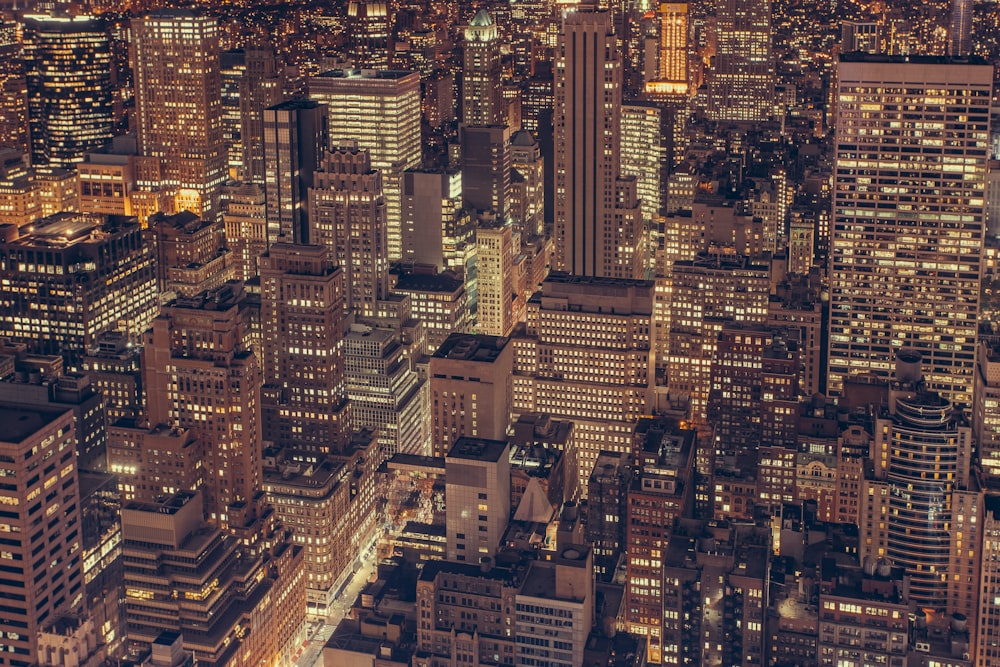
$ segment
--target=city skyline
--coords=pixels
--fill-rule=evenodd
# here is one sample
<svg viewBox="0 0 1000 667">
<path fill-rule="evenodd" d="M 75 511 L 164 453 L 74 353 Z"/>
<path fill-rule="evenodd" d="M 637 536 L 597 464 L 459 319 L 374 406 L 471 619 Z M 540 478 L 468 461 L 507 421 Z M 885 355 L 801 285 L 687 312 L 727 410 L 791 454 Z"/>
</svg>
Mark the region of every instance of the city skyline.
<svg viewBox="0 0 1000 667">
<path fill-rule="evenodd" d="M 634 4 L 598 1 L 312 0 L 280 4 L 90 0 L 70 3 L 0 2 L 0 598 L 0 667 L 522 667 L 762 667 L 992 667 L 1000 658 L 1000 296 L 1000 3 L 731 0 Z"/>
</svg>

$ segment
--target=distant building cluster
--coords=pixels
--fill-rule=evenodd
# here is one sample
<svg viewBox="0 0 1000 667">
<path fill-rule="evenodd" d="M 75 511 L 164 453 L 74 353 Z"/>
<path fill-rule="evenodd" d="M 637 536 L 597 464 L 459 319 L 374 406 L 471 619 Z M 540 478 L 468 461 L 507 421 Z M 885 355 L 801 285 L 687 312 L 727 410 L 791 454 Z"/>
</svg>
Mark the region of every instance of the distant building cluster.
<svg viewBox="0 0 1000 667">
<path fill-rule="evenodd" d="M 1000 269 L 1000 5 L 963 0 L 918 4 L 711 0 L 696 2 L 353 0 L 335 3 L 0 2 L 0 667 L 647 667 L 992 667 L 1000 664 Z"/>
</svg>

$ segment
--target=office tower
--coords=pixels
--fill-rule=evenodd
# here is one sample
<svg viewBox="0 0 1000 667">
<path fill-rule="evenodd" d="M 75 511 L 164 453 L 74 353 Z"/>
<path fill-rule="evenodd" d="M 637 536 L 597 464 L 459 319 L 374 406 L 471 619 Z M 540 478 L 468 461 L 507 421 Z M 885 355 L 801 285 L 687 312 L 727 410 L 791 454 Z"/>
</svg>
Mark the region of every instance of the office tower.
<svg viewBox="0 0 1000 667">
<path fill-rule="evenodd" d="M 0 20 L 0 147 L 13 149 L 24 152 L 29 149 L 27 114 L 27 95 L 24 62 L 20 56 L 21 44 L 17 37 L 16 23 L 9 20 Z"/>
<path fill-rule="evenodd" d="M 4 404 L 0 409 L 0 422 L 5 425 L 0 442 L 0 454 L 4 459 L 3 474 L 11 480 L 5 493 L 5 532 L 16 537 L 8 540 L 4 548 L 15 569 L 3 583 L 9 597 L 0 617 L 6 629 L 4 640 L 12 656 L 9 665 L 21 660 L 26 664 L 36 664 L 39 658 L 38 633 L 60 615 L 82 614 L 85 605 L 80 546 L 80 502 L 74 441 L 73 415 L 71 411 L 13 408 Z M 54 487 L 58 489 L 58 498 L 45 501 L 41 497 Z M 34 556 L 44 551 L 44 558 Z"/>
<path fill-rule="evenodd" d="M 904 347 L 916 348 L 925 358 L 925 382 L 949 400 L 970 404 L 974 372 L 984 227 L 983 197 L 988 153 L 988 124 L 993 68 L 986 64 L 954 63 L 932 58 L 886 58 L 861 55 L 841 56 L 838 90 L 836 177 L 830 277 L 829 392 L 838 395 L 847 377 L 864 372 L 888 377 L 895 352 Z M 946 156 L 936 147 L 944 133 L 956 133 Z M 870 122 L 888 123 L 887 131 L 875 136 L 867 131 Z M 901 98 L 886 85 L 900 81 L 906 90 Z M 914 119 L 924 124 L 912 129 L 895 125 Z M 930 197 L 926 206 L 913 206 L 913 196 Z M 965 175 L 956 180 L 957 168 Z"/>
<path fill-rule="evenodd" d="M 783 331 L 772 331 L 758 325 L 727 321 L 719 334 L 714 357 L 711 363 L 711 384 L 707 413 L 713 432 L 711 446 L 714 450 L 714 473 L 724 470 L 733 475 L 754 478 L 758 468 L 758 446 L 779 444 L 794 447 L 795 439 L 800 364 L 797 342 L 789 339 Z M 732 518 L 722 516 L 731 510 L 717 504 L 715 518 Z"/>
<path fill-rule="evenodd" d="M 493 125 L 491 126 L 463 126 L 460 132 L 462 180 L 462 197 L 464 206 L 473 211 L 489 211 L 498 217 L 505 217 L 510 196 L 512 159 L 510 145 L 510 129 L 505 125 Z"/>
<path fill-rule="evenodd" d="M 144 411 L 141 369 L 140 351 L 121 331 L 110 331 L 97 338 L 97 343 L 82 360 L 83 371 L 88 375 L 94 388 L 104 396 L 108 424 L 111 425 L 124 418 L 136 419 Z"/>
<path fill-rule="evenodd" d="M 662 647 L 659 664 L 708 664 L 741 667 L 763 664 L 764 632 L 770 577 L 770 536 L 767 530 L 755 526 L 719 524 L 685 521 L 672 532 L 663 548 L 663 616 Z"/>
<path fill-rule="evenodd" d="M 665 204 L 663 200 L 669 169 L 669 144 L 670 113 L 660 105 L 652 103 L 632 103 L 622 106 L 621 123 L 621 172 L 636 179 L 637 195 L 641 203 L 642 218 L 650 227 L 654 219 L 664 213 Z"/>
<path fill-rule="evenodd" d="M 708 74 L 708 117 L 717 121 L 741 121 L 758 122 L 770 120 L 774 114 L 774 90 L 775 68 L 772 55 L 771 0 L 719 0 L 716 9 L 717 31 L 717 44 L 714 62 Z"/>
<path fill-rule="evenodd" d="M 597 458 L 588 482 L 586 540 L 592 547 L 594 553 L 595 575 L 600 581 L 609 581 L 614 575 L 626 547 L 626 526 L 629 519 L 628 502 L 628 491 L 631 486 L 633 475 L 631 454 L 602 451 Z"/>
<path fill-rule="evenodd" d="M 59 16 L 31 15 L 24 18 L 24 61 L 28 98 L 28 115 L 33 165 L 69 168 L 82 158 L 84 152 L 100 147 L 112 137 L 111 55 L 108 35 L 101 20 L 83 16 L 72 18 Z"/>
<path fill-rule="evenodd" d="M 620 175 L 620 139 L 622 68 L 609 14 L 590 5 L 582 5 L 565 15 L 560 35 L 555 108 L 555 228 L 556 268 L 575 275 L 639 279 L 645 276 L 647 248 L 645 231 L 638 205 L 635 180 Z"/>
<path fill-rule="evenodd" d="M 887 562 L 869 562 L 866 569 L 841 565 L 830 559 L 825 559 L 821 564 L 821 577 L 819 606 L 822 611 L 825 631 L 819 634 L 816 648 L 819 667 L 833 667 L 841 662 L 840 654 L 856 655 L 863 664 L 884 664 L 890 667 L 903 667 L 907 662 L 906 657 L 908 645 L 911 641 L 909 617 L 911 613 L 906 595 L 902 570 Z M 926 614 L 920 610 L 924 623 L 926 627 Z"/>
<path fill-rule="evenodd" d="M 627 492 L 627 508 L 622 516 L 627 577 L 625 622 L 629 633 L 646 637 L 648 655 L 653 665 L 661 662 L 666 623 L 676 624 L 676 617 L 666 613 L 676 601 L 664 596 L 664 565 L 668 562 L 664 554 L 675 519 L 692 516 L 694 501 L 693 463 L 697 447 L 696 432 L 672 418 L 641 418 L 635 426 L 633 451 L 629 455 L 635 465 Z"/>
<path fill-rule="evenodd" d="M 843 21 L 841 25 L 841 53 L 850 53 L 856 51 L 861 51 L 872 54 L 880 52 L 880 25 L 875 22 Z"/>
<path fill-rule="evenodd" d="M 155 241 L 159 292 L 162 295 L 172 294 L 183 297 L 193 297 L 202 292 L 216 290 L 234 278 L 234 267 L 226 244 L 225 229 L 222 221 L 206 221 L 187 210 L 173 215 L 158 213 L 149 218 L 148 226 Z"/>
<path fill-rule="evenodd" d="M 805 397 L 825 392 L 826 374 L 824 365 L 822 337 L 824 332 L 823 307 L 819 274 L 814 273 L 807 277 L 792 277 L 778 284 L 768 301 L 767 323 L 769 328 L 779 327 L 788 330 L 797 330 L 801 368 L 801 392 Z"/>
<path fill-rule="evenodd" d="M 133 194 L 136 190 L 135 147 L 134 138 L 120 137 L 112 140 L 112 144 L 103 148 L 84 153 L 81 161 L 76 164 L 79 209 L 81 213 L 111 215 L 134 215 L 139 216 L 140 212 L 133 202 Z M 140 224 L 147 220 L 147 216 L 140 218 Z"/>
<path fill-rule="evenodd" d="M 311 78 L 309 84 L 310 96 L 327 106 L 331 147 L 354 145 L 369 152 L 372 168 L 381 172 L 386 203 L 388 256 L 391 262 L 402 258 L 401 229 L 402 174 L 405 170 L 418 167 L 421 161 L 421 99 L 419 74 L 414 72 L 386 71 L 332 70 Z"/>
<path fill-rule="evenodd" d="M 233 256 L 235 280 L 247 281 L 259 274 L 259 257 L 267 250 L 267 226 L 265 194 L 263 187 L 255 184 L 243 184 L 229 188 L 225 191 L 226 199 L 223 215 L 226 242 Z"/>
<path fill-rule="evenodd" d="M 109 470 L 116 476 L 122 502 L 136 501 L 149 502 L 180 492 L 195 492 L 203 486 L 209 473 L 203 468 L 209 442 L 191 430 L 160 423 L 147 427 L 143 422 L 128 417 L 109 426 L 108 445 Z"/>
<path fill-rule="evenodd" d="M 347 55 L 359 69 L 384 70 L 391 65 L 393 47 L 390 31 L 391 21 L 389 3 L 377 0 L 353 0 L 347 4 Z"/>
<path fill-rule="evenodd" d="M 982 587 L 979 602 L 976 627 L 977 631 L 975 656 L 973 656 L 975 667 L 989 667 L 1000 660 L 1000 632 L 997 627 L 1000 620 L 1000 606 L 996 602 L 996 598 L 1000 591 L 1000 496 L 993 490 L 985 495 L 981 530 L 982 538 L 980 583 Z"/>
<path fill-rule="evenodd" d="M 656 12 L 659 19 L 659 40 L 656 57 L 657 66 L 647 80 L 645 88 L 646 92 L 682 101 L 687 97 L 689 88 L 688 75 L 688 57 L 689 4 L 685 2 L 677 3 L 661 3 Z"/>
<path fill-rule="evenodd" d="M 977 443 L 978 463 L 986 477 L 988 484 L 994 485 L 1000 478 L 1000 345 L 983 339 L 978 346 L 974 391 L 974 403 L 971 416 L 973 432 L 973 440 Z"/>
<path fill-rule="evenodd" d="M 104 643 L 108 656 L 117 656 L 123 654 L 125 642 L 124 611 L 121 602 L 124 598 L 123 561 L 120 544 L 122 536 L 121 515 L 121 497 L 114 475 L 80 471 L 79 478 L 83 573 L 88 614 L 94 623 L 90 633 L 96 644 Z"/>
<path fill-rule="evenodd" d="M 593 576 L 593 553 L 587 545 L 559 542 L 554 551 L 544 550 L 540 552 L 540 558 L 530 564 L 523 583 L 515 598 L 516 619 L 515 628 L 515 664 L 543 664 L 584 665 L 586 648 L 595 620 L 596 595 Z"/>
<path fill-rule="evenodd" d="M 501 41 L 497 27 L 486 10 L 480 9 L 464 32 L 464 66 L 462 72 L 462 123 L 467 126 L 486 126 L 502 124 L 501 87 L 501 58 L 500 49 Z"/>
<path fill-rule="evenodd" d="M 544 281 L 540 293 L 529 301 L 525 333 L 511 339 L 515 349 L 513 389 L 514 413 L 543 412 L 574 422 L 577 443 L 578 479 L 588 478 L 599 453 L 606 450 L 620 453 L 630 451 L 634 420 L 647 413 L 647 395 L 654 378 L 651 344 L 653 285 L 651 281 L 615 280 L 576 276 L 553 271 Z"/>
<path fill-rule="evenodd" d="M 496 336 L 508 336 L 517 323 L 515 319 L 517 295 L 514 284 L 513 265 L 514 256 L 520 249 L 511 226 L 499 220 L 481 222 L 476 231 L 478 277 L 478 296 L 477 329 L 480 333 Z"/>
<path fill-rule="evenodd" d="M 305 556 L 304 578 L 306 582 L 306 612 L 308 616 L 325 618 L 334 612 L 337 592 L 347 580 L 345 573 L 353 573 L 352 564 L 360 554 L 349 538 L 355 527 L 350 519 L 352 500 L 357 497 L 357 485 L 346 483 L 345 476 L 353 474 L 353 469 L 342 461 L 320 456 L 318 461 L 305 463 L 284 457 L 283 451 L 270 458 L 271 450 L 265 453 L 265 459 L 275 459 L 265 463 L 264 487 L 269 505 L 273 507 L 280 520 L 293 531 L 293 538 L 303 549 Z"/>
<path fill-rule="evenodd" d="M 448 169 L 435 170 L 412 170 L 403 174 L 401 256 L 403 263 L 430 264 L 442 269 L 454 269 L 465 277 L 470 263 L 475 256 L 474 221 L 462 205 L 463 183 L 461 171 Z"/>
<path fill-rule="evenodd" d="M 343 273 L 329 258 L 329 250 L 323 246 L 304 246 L 278 243 L 261 257 L 261 319 L 263 330 L 263 365 L 264 388 L 262 392 L 264 438 L 282 446 L 289 445 L 315 453 L 341 452 L 349 441 L 352 425 L 344 380 L 344 338 Z"/>
<path fill-rule="evenodd" d="M 226 145 L 228 176 L 228 180 L 238 180 L 244 172 L 243 161 L 245 152 L 241 134 L 242 128 L 240 94 L 240 86 L 245 77 L 246 67 L 245 53 L 241 48 L 220 52 L 220 71 L 223 135 L 223 139 Z"/>
<path fill-rule="evenodd" d="M 140 181 L 142 190 L 163 189 L 174 194 L 174 208 L 191 210 L 205 219 L 214 219 L 220 215 L 220 192 L 227 175 L 227 157 L 223 135 L 219 35 L 215 18 L 197 16 L 188 10 L 163 9 L 132 20 L 132 67 L 134 75 L 136 112 L 135 117 L 139 154 L 143 157 Z"/>
<path fill-rule="evenodd" d="M 973 0 L 951 0 L 949 31 L 949 43 L 948 54 L 955 57 L 964 57 L 972 53 L 973 41 Z"/>
<path fill-rule="evenodd" d="M 461 436 L 494 440 L 504 440 L 511 413 L 511 372 L 514 352 L 507 339 L 483 335 L 456 333 L 449 336 L 431 356 L 428 368 L 432 429 L 431 445 L 432 455 L 439 456 L 446 454 Z"/>
<path fill-rule="evenodd" d="M 211 444 L 202 463 L 208 474 L 202 489 L 205 511 L 210 521 L 232 534 L 253 528 L 260 515 L 261 463 L 261 415 L 260 398 L 261 372 L 258 360 L 247 344 L 249 320 L 248 306 L 240 284 L 230 283 L 216 291 L 174 301 L 163 308 L 144 336 L 144 374 L 147 396 L 147 420 L 150 425 L 168 424 L 192 431 L 195 436 Z"/>
<path fill-rule="evenodd" d="M 239 98 L 240 137 L 243 151 L 242 161 L 242 178 L 244 182 L 263 185 L 265 181 L 264 150 L 264 129 L 263 120 L 264 110 L 280 103 L 283 98 L 284 77 L 278 67 L 273 49 L 268 45 L 252 45 L 245 49 L 243 59 L 243 70 L 238 92 Z"/>
<path fill-rule="evenodd" d="M 287 664 L 304 641 L 305 579 L 302 575 L 303 551 L 294 545 L 269 555 L 252 554 L 233 536 L 203 520 L 204 507 L 201 493 L 180 492 L 150 503 L 134 501 L 125 505 L 122 511 L 123 552 L 125 563 L 125 609 L 128 639 L 136 644 L 148 646 L 157 641 L 164 629 L 181 633 L 184 650 L 196 654 L 198 664 L 221 667 L 247 661 L 257 664 Z M 266 627 L 269 632 L 247 633 L 248 627 Z"/>
<path fill-rule="evenodd" d="M 763 323 L 766 319 L 769 290 L 769 273 L 767 267 L 740 256 L 710 256 L 702 254 L 695 261 L 679 261 L 674 263 L 671 286 L 669 342 L 667 348 L 668 388 L 691 397 L 691 418 L 698 423 L 706 423 L 709 393 L 711 388 L 711 364 L 717 348 L 718 337 L 725 322 Z"/>
<path fill-rule="evenodd" d="M 447 543 L 447 560 L 475 564 L 494 557 L 510 517 L 510 470 L 509 447 L 505 439 L 496 440 L 461 435 L 445 451 L 445 495 Z"/>
<path fill-rule="evenodd" d="M 422 322 L 426 338 L 426 352 L 432 355 L 452 333 L 464 333 L 471 330 L 471 317 L 469 312 L 468 295 L 465 281 L 453 272 L 418 271 L 401 273 L 397 278 L 393 293 L 406 296 L 410 299 L 412 315 Z"/>
<path fill-rule="evenodd" d="M 815 250 L 815 231 L 816 223 L 815 218 L 806 211 L 798 211 L 792 210 L 789 222 L 789 229 L 787 253 L 788 263 L 787 270 L 789 274 L 808 275 L 813 265 Z"/>
<path fill-rule="evenodd" d="M 510 142 L 511 162 L 511 201 L 506 214 L 525 236 L 535 236 L 544 233 L 544 214 L 545 202 L 544 179 L 544 162 L 539 144 L 533 135 L 527 130 L 522 129 L 511 136 Z"/>
<path fill-rule="evenodd" d="M 874 429 L 871 453 L 875 468 L 862 482 L 859 527 L 861 533 L 860 556 L 887 557 L 896 565 L 905 567 L 910 580 L 909 598 L 926 608 L 961 612 L 972 617 L 976 600 L 974 582 L 968 580 L 962 561 L 972 554 L 969 534 L 961 528 L 979 510 L 971 507 L 963 512 L 959 505 L 979 503 L 964 495 L 977 492 L 976 477 L 970 472 L 972 452 L 972 430 L 962 414 L 943 396 L 925 389 L 921 376 L 921 356 L 912 350 L 902 350 L 897 354 L 896 381 L 889 387 L 888 408 L 880 411 Z M 892 520 L 882 515 L 882 506 Z"/>
<path fill-rule="evenodd" d="M 312 243 L 328 247 L 331 259 L 344 271 L 345 308 L 363 317 L 374 317 L 377 311 L 377 302 L 388 295 L 388 270 L 386 212 L 381 173 L 372 169 L 368 151 L 343 147 L 324 154 L 313 177 L 313 185 L 308 191 L 308 237 Z"/>
<path fill-rule="evenodd" d="M 155 255 L 134 218 L 65 213 L 36 221 L 24 235 L 8 228 L 0 242 L 0 335 L 25 343 L 32 353 L 64 355 L 70 368 L 76 367 L 81 356 L 96 344 L 98 336 L 110 330 L 122 330 L 134 339 L 146 329 L 157 312 Z"/>
<path fill-rule="evenodd" d="M 320 164 L 328 143 L 326 124 L 326 107 L 312 100 L 295 99 L 268 108 L 263 111 L 264 138 L 265 188 L 269 247 L 277 242 L 302 244 L 309 243 L 306 206 L 308 190 L 313 185 L 313 174 Z"/>
<path fill-rule="evenodd" d="M 410 367 L 400 336 L 394 331 L 357 325 L 345 336 L 345 381 L 347 394 L 352 404 L 354 424 L 358 427 L 367 427 L 377 431 L 380 445 L 388 458 L 398 453 L 424 455 L 429 434 L 424 430 L 424 417 L 427 410 L 427 386 Z"/>
</svg>

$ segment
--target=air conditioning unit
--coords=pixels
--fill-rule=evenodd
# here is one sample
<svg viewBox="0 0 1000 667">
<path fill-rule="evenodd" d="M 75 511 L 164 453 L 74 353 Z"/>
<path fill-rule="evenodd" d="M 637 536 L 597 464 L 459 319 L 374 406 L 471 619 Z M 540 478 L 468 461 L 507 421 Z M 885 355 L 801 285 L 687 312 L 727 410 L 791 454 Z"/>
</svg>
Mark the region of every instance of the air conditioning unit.
<svg viewBox="0 0 1000 667">
<path fill-rule="evenodd" d="M 915 642 L 915 651 L 925 653 L 930 653 L 930 644 L 927 642 Z"/>
</svg>

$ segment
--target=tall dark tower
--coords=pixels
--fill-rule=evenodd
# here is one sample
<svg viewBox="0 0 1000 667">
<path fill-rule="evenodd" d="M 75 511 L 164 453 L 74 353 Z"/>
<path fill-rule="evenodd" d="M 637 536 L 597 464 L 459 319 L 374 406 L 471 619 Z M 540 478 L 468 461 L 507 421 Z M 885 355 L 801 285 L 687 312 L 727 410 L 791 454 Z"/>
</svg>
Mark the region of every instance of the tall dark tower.
<svg viewBox="0 0 1000 667">
<path fill-rule="evenodd" d="M 71 167 L 81 160 L 84 153 L 98 148 L 111 139 L 113 119 L 111 81 L 111 56 L 109 39 L 100 20 L 84 16 L 79 17 L 36 15 L 25 17 L 24 54 L 28 99 L 30 139 L 33 164 L 55 167 Z"/>
<path fill-rule="evenodd" d="M 462 99 L 462 120 L 465 125 L 472 126 L 498 125 L 502 123 L 501 88 L 501 65 L 500 40 L 497 27 L 486 10 L 480 10 L 464 32 L 465 38 Z"/>
<path fill-rule="evenodd" d="M 643 278 L 646 259 L 646 243 L 634 178 L 620 177 L 620 133 L 622 94 L 622 67 L 608 12 L 583 3 L 565 16 L 559 42 L 560 55 L 557 62 L 555 112 L 555 228 L 556 268 L 575 275 L 622 278 Z"/>
</svg>

